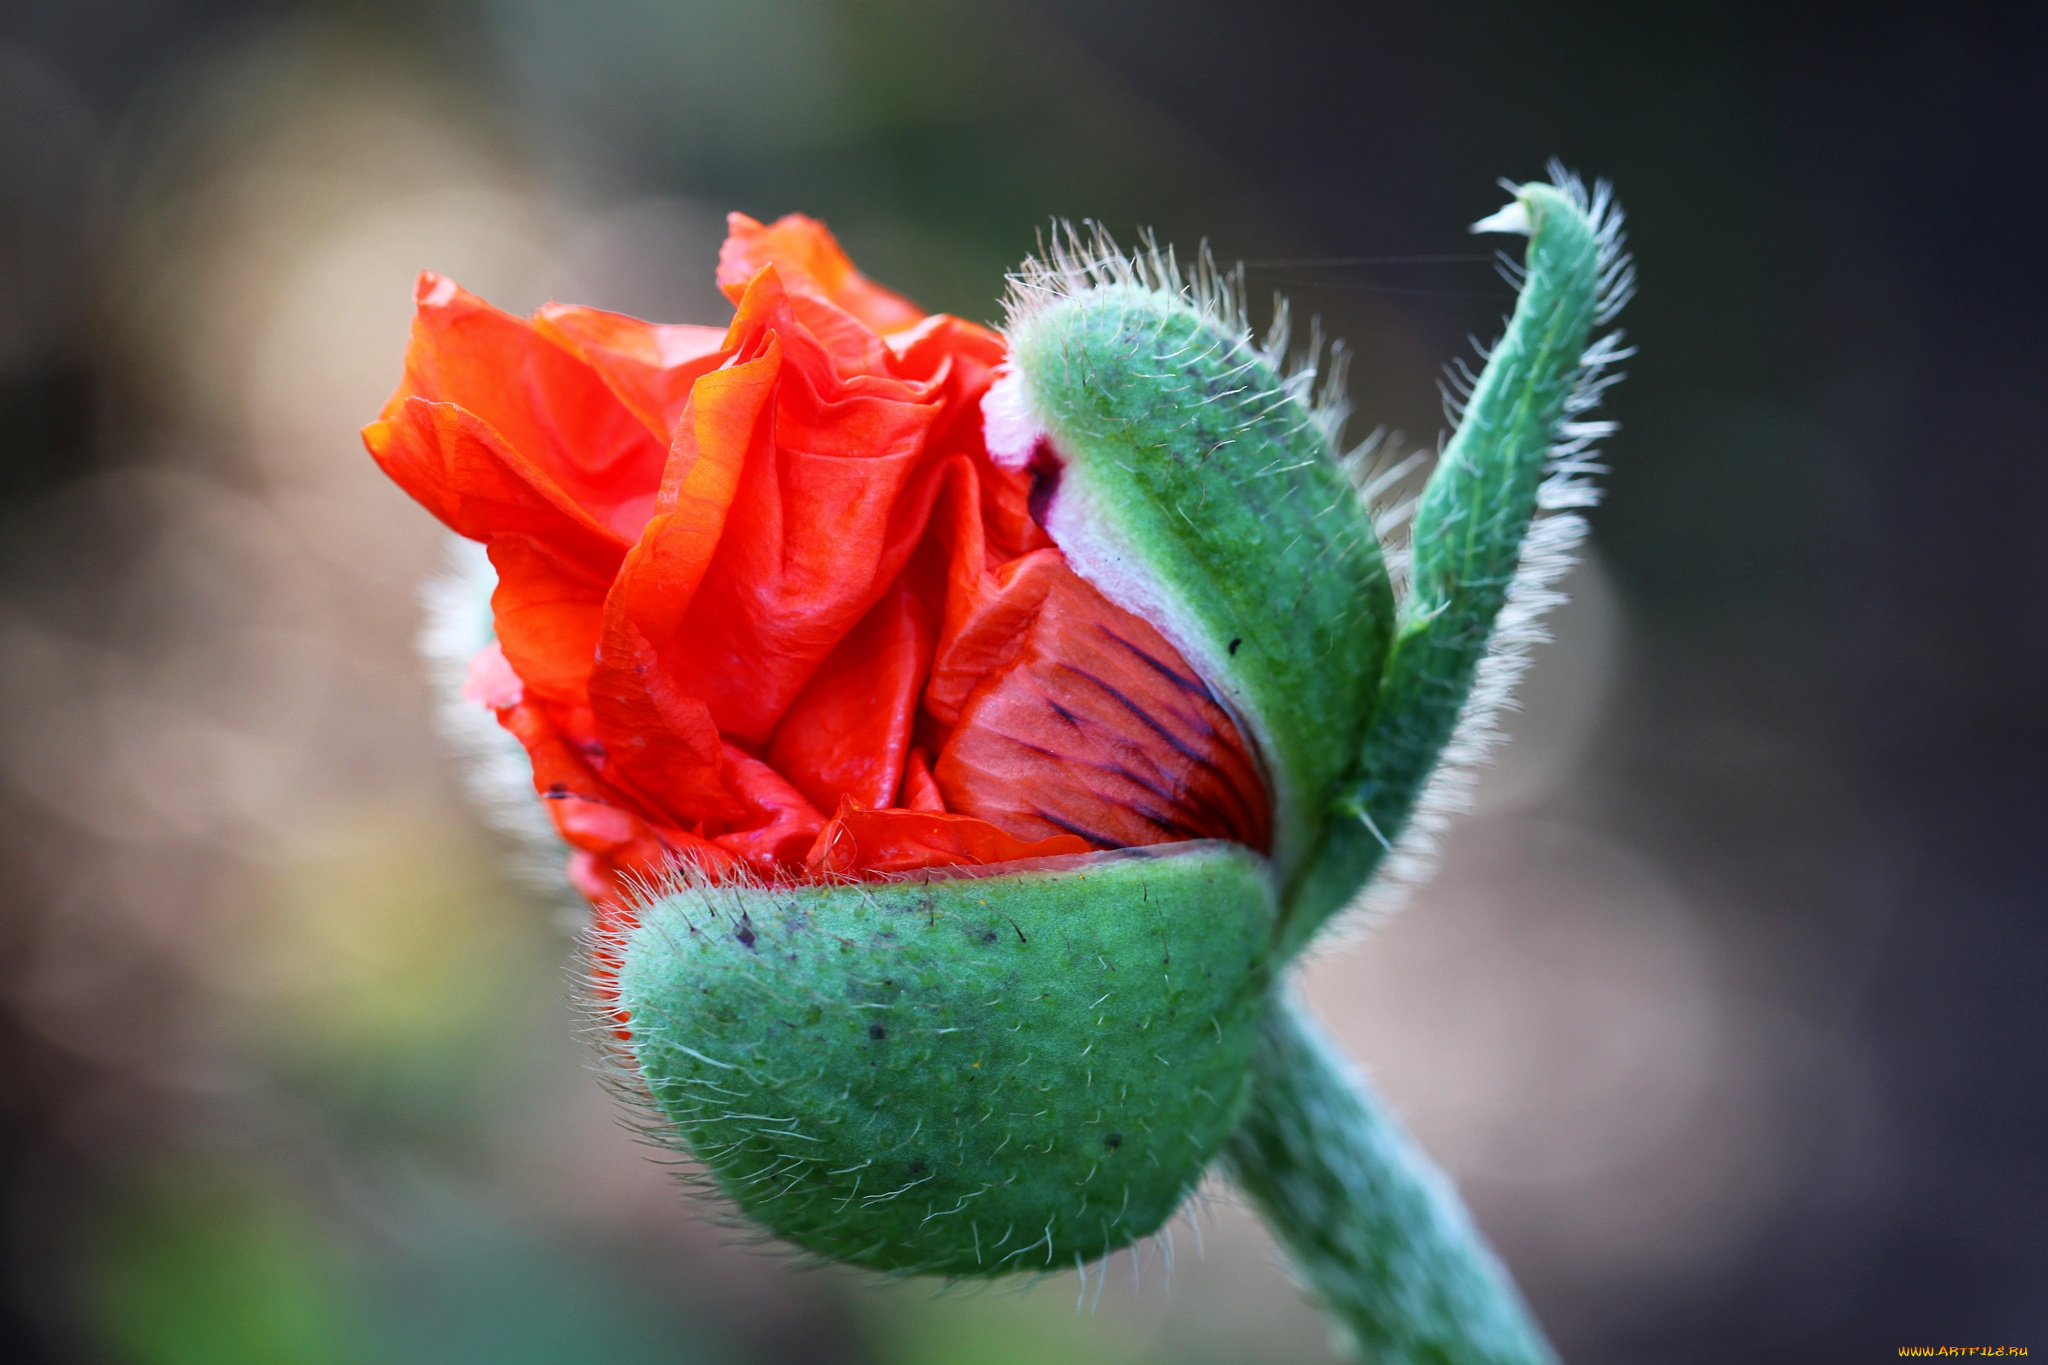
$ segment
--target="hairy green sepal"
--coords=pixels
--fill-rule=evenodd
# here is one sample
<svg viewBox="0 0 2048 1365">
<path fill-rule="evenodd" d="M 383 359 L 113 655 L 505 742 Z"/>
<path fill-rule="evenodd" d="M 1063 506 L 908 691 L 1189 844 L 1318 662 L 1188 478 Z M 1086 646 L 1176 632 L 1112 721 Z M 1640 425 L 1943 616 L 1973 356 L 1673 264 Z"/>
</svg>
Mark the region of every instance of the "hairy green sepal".
<svg viewBox="0 0 2048 1365">
<path fill-rule="evenodd" d="M 1327 430 L 1269 358 L 1236 329 L 1172 290 L 1113 283 L 1050 299 L 1011 321 L 1011 360 L 1062 464 L 1045 523 L 1077 571 L 1110 598 L 1159 627 L 1248 726 L 1267 771 L 1275 815 L 1274 859 L 1284 883 L 1320 840 L 1332 790 L 1354 763 L 1392 627 L 1393 602 L 1376 538 L 1362 502 L 1332 457 Z"/>
<path fill-rule="evenodd" d="M 1462 420 L 1421 495 L 1413 525 L 1413 577 L 1353 775 L 1336 797 L 1336 815 L 1313 865 L 1287 897 L 1287 947 L 1297 948 L 1368 883 L 1405 829 L 1456 728 L 1520 563 L 1546 469 L 1600 304 L 1601 242 L 1589 215 L 1557 187 L 1533 182 L 1516 191 L 1532 233 L 1525 264 L 1527 276 L 1511 320 L 1472 391 Z"/>
<path fill-rule="evenodd" d="M 1086 856 L 988 877 L 840 886 L 680 888 L 651 901 L 626 946 L 621 985 L 639 1071 L 655 1103 L 726 1193 L 759 1224 L 819 1256 L 881 1269 L 972 1276 L 1057 1267 L 1100 1256 L 1153 1231 L 1172 1214 L 1242 1114 L 1268 979 L 1266 961 L 1275 909 L 1267 862 L 1235 845 L 1204 842 Z"/>
</svg>

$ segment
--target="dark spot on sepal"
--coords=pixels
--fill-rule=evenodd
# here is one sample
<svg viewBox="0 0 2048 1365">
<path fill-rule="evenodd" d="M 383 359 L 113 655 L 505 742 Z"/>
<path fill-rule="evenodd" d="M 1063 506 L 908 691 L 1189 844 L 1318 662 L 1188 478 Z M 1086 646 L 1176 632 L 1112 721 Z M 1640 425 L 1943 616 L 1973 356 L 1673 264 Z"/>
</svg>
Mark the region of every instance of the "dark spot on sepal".
<svg viewBox="0 0 2048 1365">
<path fill-rule="evenodd" d="M 885 1026 L 878 1023 L 870 1026 L 868 1032 L 870 1038 L 874 1040 L 884 1040 L 887 1035 Z"/>
<path fill-rule="evenodd" d="M 749 914 L 743 910 L 735 936 L 740 943 L 749 950 L 753 950 L 756 942 L 756 936 L 752 929 Z"/>
<path fill-rule="evenodd" d="M 1113 1150 L 1120 1147 L 1124 1140 L 1122 1134 L 1113 1132 L 1104 1136 L 1103 1143 L 1105 1148 Z"/>
<path fill-rule="evenodd" d="M 1232 657 L 1237 653 L 1242 642 L 1242 638 L 1233 638 L 1228 645 L 1228 652 Z"/>
</svg>

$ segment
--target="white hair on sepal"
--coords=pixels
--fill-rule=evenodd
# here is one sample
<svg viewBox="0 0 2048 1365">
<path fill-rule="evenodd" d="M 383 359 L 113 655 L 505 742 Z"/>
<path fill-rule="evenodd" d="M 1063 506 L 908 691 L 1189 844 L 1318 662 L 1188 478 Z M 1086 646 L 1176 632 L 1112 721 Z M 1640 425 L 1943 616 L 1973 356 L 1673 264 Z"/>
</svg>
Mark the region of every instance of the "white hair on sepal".
<svg viewBox="0 0 2048 1365">
<path fill-rule="evenodd" d="M 1370 518 L 1394 598 L 1399 601 L 1407 592 L 1412 562 L 1411 527 L 1420 492 L 1441 450 L 1410 449 L 1403 434 L 1382 425 L 1337 458 Z"/>
<path fill-rule="evenodd" d="M 1501 714 L 1515 707 L 1514 691 L 1530 665 L 1532 647 L 1552 639 L 1543 619 L 1568 598 L 1554 586 L 1573 568 L 1589 528 L 1577 512 L 1560 512 L 1534 519 L 1522 547 L 1520 562 L 1454 730 L 1416 802 L 1413 812 L 1371 883 L 1342 915 L 1336 938 L 1324 935 L 1332 947 L 1383 922 L 1403 905 L 1411 893 L 1435 874 L 1442 839 L 1456 816 L 1469 810 L 1478 773 L 1504 736 Z M 1598 499 L 1598 489 L 1585 488 L 1589 503 Z"/>
<path fill-rule="evenodd" d="M 1515 706 L 1515 690 L 1530 665 L 1533 646 L 1551 639 L 1543 618 L 1568 598 L 1555 587 L 1574 566 L 1589 529 L 1580 510 L 1596 506 L 1602 495 L 1594 477 L 1607 472 L 1596 456 L 1595 444 L 1618 431 L 1618 422 L 1588 416 L 1624 374 L 1611 368 L 1635 353 L 1618 329 L 1592 339 L 1581 354 L 1546 456 L 1535 513 L 1521 547 L 1518 565 L 1454 730 L 1417 799 L 1413 812 L 1372 881 L 1316 940 L 1316 949 L 1337 946 L 1385 921 L 1435 870 L 1442 838 L 1455 816 L 1469 809 L 1477 772 L 1503 737 L 1501 714 Z M 1622 213 L 1607 182 L 1598 180 L 1590 193 L 1577 175 L 1554 159 L 1549 164 L 1550 183 L 1589 217 L 1597 249 L 1594 327 L 1609 325 L 1633 295 L 1637 276 L 1625 248 Z M 1413 551 L 1405 545 L 1388 551 L 1390 575 L 1398 564 L 1397 593 L 1405 600 Z M 1474 343 L 1483 362 L 1492 350 Z"/>
<path fill-rule="evenodd" d="M 632 936 L 643 929 L 652 933 L 650 909 L 663 899 L 683 900 L 706 925 L 739 918 L 746 910 L 740 896 L 767 884 L 742 865 L 718 881 L 688 860 L 673 856 L 659 872 L 622 874 L 631 911 L 627 916 L 588 917 L 579 936 L 579 951 L 569 971 L 572 1003 L 579 1018 L 578 1032 L 593 1054 L 588 1067 L 618 1106 L 616 1120 L 657 1163 L 666 1167 L 681 1192 L 705 1205 L 709 1219 L 745 1245 L 800 1264 L 824 1265 L 828 1260 L 788 1244 L 743 1212 L 711 1174 L 707 1154 L 694 1150 L 654 1095 L 639 1064 L 633 1040 L 657 1039 L 670 1030 L 667 1018 L 642 1011 L 631 1020 L 632 1039 L 620 1036 L 618 976 Z M 671 939 L 668 951 L 680 957 L 688 949 Z M 686 912 L 682 919 L 693 932 L 697 925 Z"/>
<path fill-rule="evenodd" d="M 442 568 L 423 583 L 420 592 L 424 618 L 416 643 L 433 693 L 435 728 L 456 755 L 464 789 L 489 826 L 512 839 L 517 851 L 512 865 L 520 881 L 566 904 L 563 868 L 568 852 L 534 790 L 531 762 L 520 742 L 500 725 L 491 710 L 463 695 L 472 661 L 497 638 L 490 605 L 498 578 L 482 544 L 450 534 Z"/>
<path fill-rule="evenodd" d="M 1546 164 L 1551 186 L 1565 195 L 1590 220 L 1597 249 L 1594 327 L 1607 326 L 1635 295 L 1636 273 L 1633 257 L 1625 251 L 1624 214 L 1614 199 L 1612 185 L 1604 179 L 1596 179 L 1590 193 L 1581 177 L 1555 156 Z"/>
<path fill-rule="evenodd" d="M 1333 458 L 1341 458 L 1342 429 L 1350 410 L 1345 391 L 1349 357 L 1340 342 L 1325 343 L 1319 319 L 1311 319 L 1307 347 L 1292 346 L 1291 306 L 1283 295 L 1275 293 L 1273 315 L 1262 338 L 1251 329 L 1243 263 L 1220 269 L 1205 238 L 1191 266 L 1184 266 L 1171 245 L 1162 247 L 1149 229 L 1140 231 L 1140 248 L 1126 253 L 1104 226 L 1090 219 L 1079 225 L 1061 219 L 1038 237 L 1038 250 L 1006 277 L 1004 330 L 1013 336 L 1052 304 L 1100 290 L 1128 289 L 1165 297 L 1189 307 L 1219 332 L 1271 368 L 1278 381 L 1278 396 L 1299 402 Z"/>
</svg>

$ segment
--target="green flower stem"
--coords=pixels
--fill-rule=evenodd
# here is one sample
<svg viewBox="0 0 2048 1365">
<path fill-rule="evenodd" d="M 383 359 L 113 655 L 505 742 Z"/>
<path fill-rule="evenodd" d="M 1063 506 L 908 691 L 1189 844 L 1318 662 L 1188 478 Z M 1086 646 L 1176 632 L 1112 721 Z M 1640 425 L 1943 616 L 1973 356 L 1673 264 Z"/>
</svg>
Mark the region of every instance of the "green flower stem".
<svg viewBox="0 0 2048 1365">
<path fill-rule="evenodd" d="M 1557 1359 L 1444 1175 L 1437 1170 L 1291 992 L 1282 991 L 1267 1016 L 1255 1056 L 1253 1093 L 1247 1117 L 1225 1146 L 1226 1163 L 1290 1253 L 1327 1312 L 1349 1333 L 1360 1359 L 1382 1365 L 1554 1365 Z"/>
<path fill-rule="evenodd" d="M 1456 730 L 1519 570 L 1546 474 L 1563 473 L 1567 494 L 1579 491 L 1552 455 L 1577 453 L 1567 421 L 1589 381 L 1588 339 L 1597 318 L 1619 301 L 1602 298 L 1627 289 L 1626 264 L 1615 255 L 1615 235 L 1579 196 L 1549 184 L 1521 186 L 1502 229 L 1529 231 L 1525 281 L 1508 327 L 1473 387 L 1465 413 L 1421 496 L 1413 526 L 1413 575 L 1353 781 L 1338 790 L 1333 821 L 1318 858 L 1286 897 L 1283 952 L 1294 952 L 1371 881 L 1408 825 Z"/>
</svg>

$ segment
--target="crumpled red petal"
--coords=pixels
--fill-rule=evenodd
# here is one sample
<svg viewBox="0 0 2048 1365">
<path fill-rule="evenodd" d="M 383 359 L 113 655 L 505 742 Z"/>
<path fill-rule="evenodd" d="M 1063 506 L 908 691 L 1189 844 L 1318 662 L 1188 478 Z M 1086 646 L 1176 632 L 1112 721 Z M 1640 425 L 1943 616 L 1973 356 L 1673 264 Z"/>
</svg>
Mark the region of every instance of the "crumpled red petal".
<svg viewBox="0 0 2048 1365">
<path fill-rule="evenodd" d="M 896 805 L 903 809 L 928 813 L 945 813 L 943 798 L 931 773 L 928 755 L 922 747 L 912 747 L 906 762 L 903 781 Z"/>
<path fill-rule="evenodd" d="M 1020 840 L 993 824 L 967 816 L 904 810 L 865 810 L 848 801 L 821 834 L 805 865 L 813 876 L 864 876 L 906 873 L 935 867 L 986 865 L 1091 852 L 1095 845 L 1068 833 L 1040 840 Z"/>
<path fill-rule="evenodd" d="M 594 616 L 621 561 L 624 545 L 480 418 L 458 406 L 409 395 L 364 431 L 366 443 L 385 471 L 459 533 L 485 542 L 501 575 L 494 601 L 500 639 L 508 657 L 530 687 L 564 701 L 579 700 L 594 645 Z"/>
<path fill-rule="evenodd" d="M 800 214 L 790 214 L 767 226 L 742 213 L 728 214 L 728 236 L 721 250 L 717 281 L 735 303 L 762 268 L 772 265 L 781 267 L 793 291 L 829 303 L 875 333 L 884 334 L 912 327 L 927 315 L 910 301 L 870 281 L 856 269 L 824 224 Z"/>
<path fill-rule="evenodd" d="M 428 273 L 420 276 L 413 337 L 400 390 L 386 410 L 413 396 L 455 405 L 487 425 L 555 490 L 623 542 L 636 538 L 650 508 L 666 457 L 667 442 L 629 412 L 586 361 L 544 336 L 531 322 L 509 315 L 460 289 L 453 281 Z"/>
<path fill-rule="evenodd" d="M 933 613 L 908 582 L 901 580 L 844 638 L 806 684 L 779 723 L 767 755 L 769 763 L 820 809 L 835 809 L 848 798 L 870 809 L 888 808 L 902 781 L 916 709 L 937 637 Z"/>
<path fill-rule="evenodd" d="M 725 746 L 731 785 L 746 806 L 743 829 L 714 837 L 713 842 L 739 856 L 756 874 L 771 878 L 800 868 L 826 821 L 791 783 L 769 765 L 729 745 Z"/>
<path fill-rule="evenodd" d="M 592 308 L 549 303 L 534 316 L 535 331 L 587 363 L 617 398 L 666 446 L 671 439 L 696 379 L 716 368 L 723 358 L 727 328 L 684 324 L 662 325 Z"/>
<path fill-rule="evenodd" d="M 780 368 L 768 379 L 774 394 L 753 416 L 744 437 L 759 454 L 744 460 L 715 557 L 697 588 L 672 650 L 656 639 L 662 666 L 682 689 L 705 700 L 722 731 L 747 745 L 763 745 L 808 678 L 900 572 L 924 527 L 915 508 L 900 505 L 938 410 L 925 387 L 878 374 L 841 379 L 817 343 L 803 335 L 772 267 L 758 276 L 743 299 L 735 331 L 755 319 L 779 341 L 762 358 Z M 621 582 L 622 591 L 676 597 L 670 585 Z"/>
<path fill-rule="evenodd" d="M 1005 351 L 1000 335 L 958 318 L 931 316 L 862 277 L 821 224 L 795 215 L 768 226 L 735 214 L 718 279 L 738 308 L 726 329 L 656 325 L 600 310 L 550 304 L 530 322 L 503 314 L 439 277 L 425 274 L 403 381 L 364 441 L 390 476 L 458 533 L 485 542 L 500 579 L 493 600 L 498 640 L 473 666 L 468 691 L 520 740 L 570 859 L 569 876 L 614 936 L 630 927 L 632 897 L 678 873 L 786 881 L 900 875 L 1192 838 L 1229 838 L 1263 849 L 1271 836 L 1262 779 L 1231 717 L 1164 638 L 1079 579 L 1030 513 L 1032 476 L 989 461 L 978 409 Z M 617 963 L 602 946 L 592 959 L 601 997 Z"/>
</svg>

